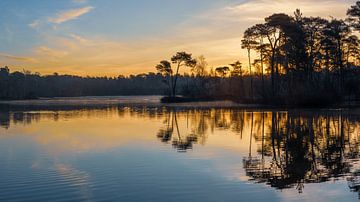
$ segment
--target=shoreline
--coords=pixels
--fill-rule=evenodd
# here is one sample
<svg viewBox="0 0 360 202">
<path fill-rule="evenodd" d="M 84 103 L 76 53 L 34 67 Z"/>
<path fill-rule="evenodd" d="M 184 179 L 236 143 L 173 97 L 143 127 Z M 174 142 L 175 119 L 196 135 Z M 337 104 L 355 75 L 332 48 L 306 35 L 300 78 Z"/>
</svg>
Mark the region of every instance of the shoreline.
<svg viewBox="0 0 360 202">
<path fill-rule="evenodd" d="M 279 110 L 329 110 L 352 109 L 360 109 L 359 105 L 348 106 L 342 105 L 327 107 L 329 106 L 319 107 L 286 107 L 266 105 L 256 104 L 244 104 L 238 103 L 228 100 L 200 101 L 175 103 L 162 103 L 161 100 L 162 96 L 90 96 L 86 97 L 67 97 L 47 98 L 43 98 L 32 100 L 0 100 L 0 109 L 41 109 L 59 109 L 63 108 L 66 109 L 72 108 L 76 109 L 87 108 L 120 107 L 138 107 L 161 108 L 195 109 L 222 108 L 245 109 L 256 109 Z"/>
</svg>

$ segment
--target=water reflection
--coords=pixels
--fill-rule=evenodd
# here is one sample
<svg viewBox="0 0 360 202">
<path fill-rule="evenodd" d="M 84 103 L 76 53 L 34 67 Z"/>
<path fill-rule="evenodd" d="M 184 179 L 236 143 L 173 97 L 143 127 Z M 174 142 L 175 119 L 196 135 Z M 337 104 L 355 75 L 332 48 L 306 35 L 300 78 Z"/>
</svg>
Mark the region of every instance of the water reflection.
<svg viewBox="0 0 360 202">
<path fill-rule="evenodd" d="M 55 121 L 67 119 L 71 120 L 77 117 L 104 117 L 116 114 L 119 117 L 133 117 L 150 119 L 163 123 L 156 134 L 156 138 L 163 144 L 171 146 L 178 152 L 185 152 L 196 149 L 196 145 L 206 146 L 208 140 L 215 130 L 224 132 L 223 140 L 227 138 L 226 134 L 236 134 L 239 138 L 248 140 L 245 146 L 248 150 L 248 154 L 243 157 L 242 165 L 248 180 L 257 183 L 262 183 L 277 189 L 295 189 L 300 193 L 304 192 L 304 187 L 308 184 L 320 183 L 332 180 L 346 180 L 350 191 L 358 192 L 360 197 L 360 169 L 358 165 L 360 140 L 360 115 L 356 112 L 336 110 L 315 112 L 311 111 L 247 111 L 236 109 L 187 109 L 177 110 L 173 108 L 147 108 L 107 107 L 91 109 L 35 111 L 1 111 L 0 116 L 0 126 L 6 130 L 17 124 L 31 124 L 45 119 Z"/>
<path fill-rule="evenodd" d="M 192 149 L 194 143 L 197 143 L 199 139 L 203 139 L 202 143 L 203 142 L 205 142 L 205 136 L 204 132 L 205 132 L 204 128 L 205 124 L 202 122 L 200 129 L 200 130 L 195 131 L 198 133 L 191 132 L 193 133 L 185 133 L 180 130 L 177 118 L 177 112 L 175 111 L 169 111 L 165 117 L 166 117 L 164 121 L 165 126 L 159 130 L 157 136 L 162 142 L 167 143 L 171 142 L 174 148 L 175 148 L 180 152 L 185 152 L 189 149 Z M 188 122 L 188 115 L 187 117 L 186 116 Z"/>
<path fill-rule="evenodd" d="M 193 148 L 193 144 L 199 143 L 205 144 L 209 129 L 218 128 L 235 131 L 241 138 L 245 134 L 244 125 L 250 126 L 250 130 L 246 135 L 250 136 L 249 141 L 249 154 L 243 160 L 243 167 L 251 181 L 258 183 L 265 183 L 277 189 L 296 188 L 301 194 L 306 183 L 319 183 L 346 176 L 351 190 L 359 192 L 360 188 L 360 169 L 356 167 L 359 156 L 359 148 L 360 140 L 359 127 L 360 121 L 359 116 L 341 111 L 329 111 L 321 113 L 305 112 L 248 112 L 232 110 L 209 110 L 178 112 L 174 110 L 168 112 L 164 120 L 164 127 L 159 130 L 157 137 L 163 142 L 171 142 L 175 149 L 182 152 Z M 192 132 L 185 134 L 180 132 L 177 116 L 185 116 L 192 124 Z M 253 146 L 258 146 L 256 154 L 251 151 Z"/>
</svg>

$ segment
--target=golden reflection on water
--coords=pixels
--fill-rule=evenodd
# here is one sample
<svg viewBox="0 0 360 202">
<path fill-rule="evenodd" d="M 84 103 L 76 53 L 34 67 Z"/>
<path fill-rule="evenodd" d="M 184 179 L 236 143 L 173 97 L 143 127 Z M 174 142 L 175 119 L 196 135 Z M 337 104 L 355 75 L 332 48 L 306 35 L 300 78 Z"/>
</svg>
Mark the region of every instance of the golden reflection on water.
<svg viewBox="0 0 360 202">
<path fill-rule="evenodd" d="M 336 178 L 346 178 L 350 187 L 354 192 L 359 190 L 360 176 L 360 168 L 358 163 L 360 139 L 360 118 L 359 114 L 341 110 L 316 112 L 308 111 L 248 111 L 236 109 L 204 109 L 178 110 L 166 108 L 142 108 L 108 107 L 110 108 L 55 111 L 2 112 L 0 116 L 0 133 L 3 139 L 7 136 L 25 136 L 30 138 L 55 156 L 65 153 L 105 151 L 125 145 L 133 145 L 140 144 L 150 148 L 157 148 L 160 143 L 179 152 L 184 152 L 205 148 L 212 148 L 201 154 L 211 158 L 214 149 L 230 151 L 243 156 L 242 166 L 244 171 L 238 178 L 267 184 L 278 189 L 295 188 L 301 193 L 306 183 L 316 183 L 323 182 Z M 65 173 L 69 170 L 67 166 L 60 166 L 58 172 Z"/>
<path fill-rule="evenodd" d="M 46 148 L 50 153 L 57 154 L 72 152 L 79 152 L 102 151 L 117 147 L 128 142 L 135 142 L 141 140 L 151 140 L 155 139 L 146 133 L 149 128 L 156 128 L 160 127 L 161 123 L 156 121 L 157 118 L 150 115 L 142 117 L 137 113 L 128 109 L 108 108 L 103 109 L 66 111 L 41 111 L 19 112 L 11 112 L 6 120 L 1 122 L 8 124 L 3 126 L 7 130 L 3 130 L 2 134 L 11 135 L 20 135 L 30 137 L 35 141 Z"/>
</svg>

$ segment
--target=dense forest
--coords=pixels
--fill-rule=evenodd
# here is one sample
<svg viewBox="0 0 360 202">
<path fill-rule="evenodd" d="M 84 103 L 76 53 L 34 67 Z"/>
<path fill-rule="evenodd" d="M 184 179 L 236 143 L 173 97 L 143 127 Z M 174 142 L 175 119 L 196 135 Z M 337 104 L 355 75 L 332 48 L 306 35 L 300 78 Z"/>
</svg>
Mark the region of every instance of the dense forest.
<svg viewBox="0 0 360 202">
<path fill-rule="evenodd" d="M 244 62 L 236 61 L 226 66 L 212 68 L 208 64 L 204 56 L 194 57 L 190 53 L 178 52 L 169 61 L 163 60 L 156 67 L 157 73 L 113 77 L 84 77 L 56 74 L 43 76 L 39 74 L 26 71 L 20 72 L 10 72 L 8 67 L 0 68 L 0 99 L 31 99 L 40 97 L 124 95 L 167 95 L 172 98 L 178 95 L 195 98 L 230 99 L 245 103 L 263 103 L 281 105 L 306 105 L 313 106 L 355 101 L 360 99 L 360 41 L 358 37 L 360 29 L 360 0 L 347 11 L 347 19 L 326 19 L 318 17 L 304 17 L 300 10 L 296 10 L 292 16 L 282 13 L 274 14 L 266 18 L 264 23 L 255 25 L 245 30 L 241 43 L 243 49 L 247 50 L 248 61 Z M 183 68 L 187 73 L 180 75 L 179 71 Z"/>
</svg>

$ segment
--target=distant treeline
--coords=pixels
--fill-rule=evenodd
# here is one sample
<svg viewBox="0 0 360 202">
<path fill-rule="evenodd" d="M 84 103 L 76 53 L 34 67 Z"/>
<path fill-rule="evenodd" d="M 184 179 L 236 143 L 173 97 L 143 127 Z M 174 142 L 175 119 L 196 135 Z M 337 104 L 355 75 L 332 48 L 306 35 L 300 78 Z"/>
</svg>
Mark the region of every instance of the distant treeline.
<svg viewBox="0 0 360 202">
<path fill-rule="evenodd" d="M 9 68 L 5 67 L 0 69 L 0 99 L 31 99 L 41 97 L 60 97 L 83 96 L 101 96 L 124 95 L 159 95 L 164 94 L 165 85 L 162 83 L 163 77 L 162 75 L 153 73 L 136 75 L 127 77 L 121 76 L 116 78 L 106 77 L 84 77 L 68 75 L 60 75 L 56 73 L 49 75 L 42 76 L 39 74 L 26 71 L 20 72 L 18 71 L 10 72 Z"/>
<path fill-rule="evenodd" d="M 360 29 L 360 0 L 347 11 L 348 18 L 344 20 L 331 18 L 330 20 L 317 17 L 304 17 L 300 10 L 296 10 L 293 16 L 281 13 L 272 15 L 266 18 L 264 23 L 254 25 L 245 31 L 242 42 L 242 48 L 247 50 L 248 56 L 246 68 L 244 68 L 242 62 L 238 61 L 228 65 L 214 68 L 210 67 L 203 56 L 194 59 L 191 53 L 181 52 L 176 53 L 169 61 L 163 60 L 156 67 L 157 73 L 152 73 L 111 78 L 107 77 L 84 77 L 56 74 L 43 76 L 27 72 L 12 72 L 6 67 L 0 69 L 0 99 L 21 99 L 43 97 L 74 96 L 134 95 L 165 95 L 175 98 L 178 94 L 193 98 L 232 99 L 240 102 L 259 103 L 287 106 L 291 105 L 296 106 L 321 106 L 352 101 L 360 99 L 360 41 L 358 37 Z M 188 68 L 187 73 L 180 75 L 178 71 L 182 68 Z"/>
</svg>

